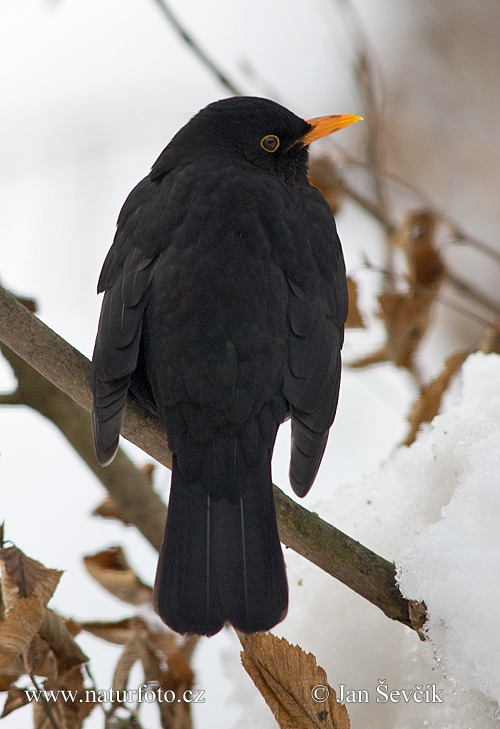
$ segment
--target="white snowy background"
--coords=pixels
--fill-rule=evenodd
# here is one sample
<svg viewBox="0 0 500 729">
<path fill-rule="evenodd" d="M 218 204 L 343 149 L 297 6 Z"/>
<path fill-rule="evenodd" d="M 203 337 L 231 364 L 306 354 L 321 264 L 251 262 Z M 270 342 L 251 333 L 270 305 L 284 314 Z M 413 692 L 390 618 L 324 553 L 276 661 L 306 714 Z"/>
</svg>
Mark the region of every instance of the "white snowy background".
<svg viewBox="0 0 500 729">
<path fill-rule="evenodd" d="M 463 385 L 456 385 L 442 413 L 410 449 L 396 449 L 406 432 L 405 417 L 416 392 L 408 375 L 386 364 L 366 371 L 345 371 L 339 409 L 319 478 L 304 504 L 373 550 L 399 564 L 404 593 L 429 605 L 429 643 L 421 643 L 414 632 L 388 620 L 380 611 L 295 554 L 286 551 L 291 591 L 289 616 L 275 631 L 314 653 L 334 686 L 369 690 L 370 703 L 347 704 L 353 728 L 386 729 L 488 729 L 500 726 L 494 718 L 500 696 L 500 649 L 498 631 L 500 584 L 499 474 L 500 466 L 500 358 L 475 354 L 465 365 Z M 173 133 L 204 105 L 226 94 L 167 24 L 153 0 L 0 0 L 0 282 L 16 294 L 36 298 L 42 320 L 90 357 L 101 303 L 94 290 L 102 262 L 112 240 L 117 214 L 128 192 L 146 173 Z M 496 0 L 420 1 L 357 0 L 354 4 L 380 67 L 388 130 L 383 140 L 388 167 L 411 181 L 472 234 L 493 245 L 499 230 L 498 74 L 500 70 L 500 5 Z M 51 604 L 64 615 L 82 619 L 126 617 L 127 607 L 104 592 L 83 569 L 82 556 L 119 543 L 143 581 L 152 583 L 156 565 L 155 551 L 133 530 L 88 516 L 105 495 L 101 486 L 51 424 L 25 408 L 0 408 L 0 518 L 6 522 L 6 537 L 47 566 L 66 570 Z M 202 45 L 246 94 L 273 96 L 304 118 L 339 112 L 362 113 L 353 73 L 353 38 L 340 0 L 177 0 L 170 5 Z M 232 633 L 226 631 L 198 646 L 195 661 L 198 687 L 205 689 L 206 704 L 194 706 L 195 727 L 274 727 L 272 716 L 239 663 L 239 644 Z M 423 345 L 420 364 L 426 377 L 438 371 L 444 355 L 456 348 L 475 345 L 484 325 L 441 304 L 434 327 Z M 358 271 L 364 256 L 382 262 L 382 235 L 376 224 L 347 202 L 337 219 L 349 271 Z M 498 267 L 466 246 L 446 250 L 447 263 L 494 297 L 498 289 Z M 92 659 L 92 670 L 99 688 L 108 688 L 120 649 L 83 634 L 78 640 Z M 435 685 L 443 702 L 377 702 L 377 687 L 384 678 L 390 691 Z M 381 330 L 374 325 L 370 334 L 348 333 L 345 359 L 369 352 Z M 275 451 L 274 480 L 287 491 L 288 433 L 284 427 Z M 337 134 L 334 141 L 358 156 L 363 153 L 361 124 Z M 395 184 L 393 201 L 399 213 L 419 202 L 417 196 L 400 195 Z M 3 720 L 6 729 L 32 722 L 27 708 Z M 0 389 L 7 391 L 16 384 L 6 364 L 0 361 Z M 168 496 L 169 472 L 158 467 L 155 482 L 165 500 Z M 359 275 L 360 284 L 373 291 L 379 281 L 366 272 Z M 157 717 L 144 706 L 144 724 L 158 727 Z M 96 709 L 85 726 L 102 727 L 103 719 Z M 147 462 L 143 453 L 124 443 L 138 464 Z"/>
</svg>

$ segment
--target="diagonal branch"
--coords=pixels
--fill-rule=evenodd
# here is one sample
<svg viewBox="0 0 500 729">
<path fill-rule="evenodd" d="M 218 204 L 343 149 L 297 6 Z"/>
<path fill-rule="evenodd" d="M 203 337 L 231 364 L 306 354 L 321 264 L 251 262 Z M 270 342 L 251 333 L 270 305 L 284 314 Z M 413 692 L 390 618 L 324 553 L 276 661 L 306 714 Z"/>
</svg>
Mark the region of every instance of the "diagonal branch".
<svg viewBox="0 0 500 729">
<path fill-rule="evenodd" d="M 155 0 L 156 4 L 181 38 L 202 63 L 230 93 L 236 96 L 243 94 L 222 71 L 180 23 L 167 4 L 165 0 Z"/>
<path fill-rule="evenodd" d="M 0 286 L 0 339 L 8 349 L 2 348 L 20 380 L 17 395 L 19 399 L 53 420 L 104 484 L 120 507 L 156 548 L 160 545 L 166 509 L 145 477 L 140 483 L 137 469 L 127 463 L 124 455 L 105 470 L 96 465 L 90 443 L 90 423 L 87 411 L 91 410 L 91 397 L 88 386 L 90 363 L 84 356 L 44 324 Z M 396 585 L 394 565 L 369 550 L 287 497 L 275 486 L 275 498 L 280 536 L 283 543 L 338 579 L 378 607 L 389 617 L 413 628 L 409 613 L 409 602 L 403 598 Z M 171 467 L 171 455 L 163 432 L 157 420 L 129 398 L 122 434 L 165 466 Z M 36 370 L 31 386 L 25 383 L 29 373 L 24 363 L 28 363 L 30 371 Z M 128 469 L 128 479 L 122 479 L 120 468 Z M 53 385 L 45 384 L 45 377 Z M 58 393 L 54 385 L 64 393 Z M 69 415 L 60 414 L 70 411 Z"/>
</svg>

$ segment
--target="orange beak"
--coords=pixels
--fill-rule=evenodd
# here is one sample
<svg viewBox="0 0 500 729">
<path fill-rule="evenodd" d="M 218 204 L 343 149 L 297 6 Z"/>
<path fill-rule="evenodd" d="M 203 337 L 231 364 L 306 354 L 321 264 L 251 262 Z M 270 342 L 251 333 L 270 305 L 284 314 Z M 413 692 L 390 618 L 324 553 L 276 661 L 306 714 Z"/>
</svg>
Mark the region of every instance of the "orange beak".
<svg viewBox="0 0 500 729">
<path fill-rule="evenodd" d="M 312 127 L 299 141 L 305 146 L 316 140 L 321 138 L 363 119 L 361 116 L 349 114 L 338 114 L 305 120 Z"/>
</svg>

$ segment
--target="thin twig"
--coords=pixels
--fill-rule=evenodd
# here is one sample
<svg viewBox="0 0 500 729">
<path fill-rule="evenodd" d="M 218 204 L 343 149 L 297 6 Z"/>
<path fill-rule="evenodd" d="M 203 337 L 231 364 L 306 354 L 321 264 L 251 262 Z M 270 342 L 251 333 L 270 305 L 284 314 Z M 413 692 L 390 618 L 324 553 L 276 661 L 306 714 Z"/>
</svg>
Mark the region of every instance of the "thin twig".
<svg viewBox="0 0 500 729">
<path fill-rule="evenodd" d="M 392 235 L 395 231 L 395 227 L 389 218 L 385 217 L 383 212 L 377 203 L 369 199 L 353 187 L 344 177 L 340 177 L 340 186 L 343 191 L 352 201 L 358 205 L 382 225 L 385 230 L 387 235 Z"/>
<path fill-rule="evenodd" d="M 495 301 L 482 292 L 479 291 L 455 275 L 447 271 L 445 278 L 445 282 L 451 286 L 461 295 L 472 300 L 476 303 L 492 312 L 496 317 L 500 317 L 500 305 Z M 491 322 L 487 322 L 483 318 L 479 318 L 473 314 L 463 310 L 462 313 L 475 318 L 487 325 L 491 325 Z"/>
<path fill-rule="evenodd" d="M 161 11 L 181 38 L 189 47 L 196 56 L 227 90 L 232 94 L 237 96 L 242 94 L 242 92 L 214 62 L 187 31 L 172 12 L 165 0 L 154 0 Z"/>
<path fill-rule="evenodd" d="M 48 720 L 54 729 L 60 729 L 60 726 L 56 719 L 52 710 L 52 707 L 48 701 L 45 697 L 33 674 L 34 673 L 29 673 L 30 678 L 38 693 L 38 696 L 44 712 Z"/>
</svg>

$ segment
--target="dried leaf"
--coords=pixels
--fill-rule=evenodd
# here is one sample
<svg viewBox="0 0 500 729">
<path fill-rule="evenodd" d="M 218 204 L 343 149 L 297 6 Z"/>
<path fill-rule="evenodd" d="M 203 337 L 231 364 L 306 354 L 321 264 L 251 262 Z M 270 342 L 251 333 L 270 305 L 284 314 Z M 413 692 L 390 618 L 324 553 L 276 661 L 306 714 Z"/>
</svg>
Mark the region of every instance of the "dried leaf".
<svg viewBox="0 0 500 729">
<path fill-rule="evenodd" d="M 32 313 L 36 313 L 37 309 L 37 304 L 35 300 L 29 298 L 15 297 L 20 303 Z"/>
<path fill-rule="evenodd" d="M 348 315 L 346 323 L 346 328 L 365 328 L 358 306 L 358 288 L 356 282 L 349 277 L 347 277 L 348 295 L 349 302 Z"/>
<path fill-rule="evenodd" d="M 193 684 L 194 676 L 182 646 L 178 644 L 177 638 L 171 633 L 161 632 L 152 633 L 147 630 L 145 650 L 141 660 L 144 670 L 145 682 L 158 684 L 162 692 L 173 692 L 177 697 L 181 697 L 186 690 L 190 690 Z M 158 703 L 162 722 L 162 726 L 183 729 L 191 729 L 191 706 L 189 702 L 180 700 L 180 701 Z"/>
<path fill-rule="evenodd" d="M 24 658 L 26 670 L 25 672 L 31 675 L 49 678 L 54 678 L 58 675 L 57 665 L 57 661 L 54 653 L 47 641 L 38 634 L 36 634 L 30 644 L 28 651 L 24 654 Z"/>
<path fill-rule="evenodd" d="M 94 555 L 84 557 L 85 566 L 89 573 L 106 589 L 116 597 L 135 606 L 153 602 L 153 590 L 141 581 L 129 566 L 120 547 L 114 547 Z"/>
<path fill-rule="evenodd" d="M 55 726 L 58 729 L 70 729 L 65 721 L 64 712 L 64 704 L 61 698 L 60 700 L 47 702 L 43 701 L 32 703 L 33 713 L 33 724 L 36 729 L 54 729 Z"/>
<path fill-rule="evenodd" d="M 191 656 L 191 652 L 185 652 L 185 644 L 180 644 L 177 637 L 172 633 L 164 631 L 161 632 L 157 631 L 153 632 L 148 629 L 146 636 L 146 645 L 149 652 L 154 655 L 163 673 L 159 681 L 161 686 L 165 689 L 175 689 L 182 685 L 185 688 L 190 688 L 194 680 L 194 675 L 189 660 Z"/>
<path fill-rule="evenodd" d="M 28 598 L 20 598 L 9 611 L 5 620 L 0 623 L 0 671 L 5 671 L 17 658 L 20 654 L 27 651 L 34 636 L 38 631 L 44 616 L 45 608 L 39 597 L 30 597 Z"/>
<path fill-rule="evenodd" d="M 146 477 L 151 485 L 153 484 L 153 476 L 155 469 L 155 464 L 153 463 L 145 463 L 140 469 L 140 470 Z"/>
<path fill-rule="evenodd" d="M 495 353 L 500 355 L 500 331 L 499 324 L 497 321 L 496 326 L 488 327 L 485 331 L 479 345 L 478 350 L 486 354 Z"/>
<path fill-rule="evenodd" d="M 109 494 L 104 500 L 92 513 L 93 516 L 98 516 L 109 519 L 115 519 L 120 521 L 126 525 L 128 525 L 132 523 L 130 519 L 122 512 L 113 498 Z"/>
<path fill-rule="evenodd" d="M 427 210 L 410 211 L 392 238 L 392 243 L 402 249 L 405 254 L 407 263 L 410 283 L 415 286 L 422 286 L 426 287 L 438 285 L 443 279 L 445 270 L 434 241 L 437 219 L 435 214 Z"/>
<path fill-rule="evenodd" d="M 8 610 L 16 603 L 19 598 L 38 596 L 43 605 L 47 604 L 52 596 L 63 573 L 57 570 L 47 568 L 39 562 L 28 557 L 17 547 L 0 548 L 0 565 L 2 573 L 2 590 L 4 602 Z"/>
<path fill-rule="evenodd" d="M 426 332 L 430 321 L 430 309 L 436 294 L 435 290 L 423 290 L 421 291 L 410 291 L 405 295 L 383 292 L 379 297 L 382 317 L 386 325 L 387 335 L 386 348 L 390 358 L 397 366 L 412 370 L 412 359 L 415 352 Z"/>
<path fill-rule="evenodd" d="M 23 655 L 20 654 L 14 661 L 5 668 L 1 676 L 10 677 L 14 680 L 21 676 L 21 675 L 25 674 L 25 665 Z"/>
<path fill-rule="evenodd" d="M 130 673 L 136 662 L 141 661 L 144 655 L 144 636 L 137 632 L 130 637 L 126 644 L 122 653 L 117 663 L 113 677 L 112 686 L 116 691 L 122 691 L 126 689 Z"/>
<path fill-rule="evenodd" d="M 179 637 L 165 630 L 152 632 L 141 618 L 136 618 L 114 624 L 96 623 L 82 626 L 95 634 L 112 638 L 117 642 L 125 637 L 127 641 L 116 667 L 113 679 L 113 689 L 120 692 L 126 690 L 131 670 L 139 660 L 144 670 L 144 683 L 155 684 L 163 692 L 169 691 L 180 697 L 184 691 L 189 690 L 193 684 L 194 676 L 187 657 L 183 650 L 183 644 L 179 644 Z M 169 726 L 181 729 L 191 729 L 190 705 L 188 701 L 171 701 L 159 701 L 158 705 L 162 720 L 162 726 Z"/>
<path fill-rule="evenodd" d="M 255 634 L 251 636 L 239 635 L 244 649 L 241 655 L 242 663 L 266 701 L 281 729 L 311 729 L 316 726 L 325 729 L 349 729 L 350 724 L 346 707 L 337 701 L 334 689 L 328 685 L 326 671 L 317 665 L 315 657 L 311 653 L 306 653 L 298 646 L 293 646 L 284 639 L 280 639 L 271 634 Z"/>
<path fill-rule="evenodd" d="M 397 366 L 413 370 L 413 356 L 427 329 L 430 319 L 430 309 L 436 294 L 431 290 L 417 292 L 411 291 L 405 294 L 384 291 L 378 297 L 380 308 L 380 316 L 385 324 L 387 335 L 385 344 L 374 353 L 351 363 L 350 367 L 362 367 L 385 361 L 392 361 Z"/>
<path fill-rule="evenodd" d="M 19 675 L 15 676 L 11 674 L 4 673 L 0 675 L 0 692 L 4 692 L 9 690 L 11 686 Z"/>
<path fill-rule="evenodd" d="M 431 422 L 438 413 L 440 406 L 442 397 L 448 386 L 452 378 L 462 365 L 469 355 L 469 351 L 459 351 L 447 358 L 444 368 L 436 378 L 430 383 L 422 388 L 419 398 L 414 404 L 408 416 L 410 427 L 408 434 L 403 444 L 409 446 L 414 442 L 418 431 L 421 425 L 426 422 Z"/>
<path fill-rule="evenodd" d="M 137 618 L 131 618 L 118 621 L 86 621 L 81 624 L 83 630 L 111 643 L 124 645 L 130 640 L 131 634 L 135 631 Z"/>
<path fill-rule="evenodd" d="M 80 633 L 82 629 L 82 624 L 79 622 L 71 618 L 63 619 L 66 627 L 70 633 L 72 637 L 76 637 Z"/>
<path fill-rule="evenodd" d="M 54 653 L 57 661 L 59 675 L 83 664 L 88 662 L 88 658 L 76 642 L 66 626 L 63 618 L 48 608 L 45 613 L 44 618 L 39 630 L 40 634 L 47 642 Z"/>
<path fill-rule="evenodd" d="M 46 680 L 43 685 L 43 690 L 51 691 L 58 695 L 58 699 L 45 705 L 41 703 L 33 703 L 34 719 L 34 726 L 46 729 L 53 729 L 53 725 L 50 721 L 47 712 L 48 708 L 56 721 L 56 726 L 66 729 L 82 729 L 83 723 L 97 703 L 91 700 L 84 688 L 84 681 L 81 668 L 77 666 L 59 676 L 54 680 Z M 72 694 L 70 699 L 68 691 Z"/>
<path fill-rule="evenodd" d="M 313 157 L 310 162 L 309 177 L 311 184 L 322 192 L 334 215 L 338 212 L 343 194 L 343 188 L 337 166 L 333 160 L 327 155 Z"/>
<path fill-rule="evenodd" d="M 409 600 L 408 604 L 409 612 L 409 616 L 413 627 L 418 634 L 421 641 L 425 641 L 426 638 L 422 631 L 427 619 L 427 608 L 425 603 L 412 600 Z"/>
<path fill-rule="evenodd" d="M 429 326 L 431 309 L 445 274 L 445 270 L 434 241 L 437 220 L 434 214 L 424 210 L 410 213 L 393 236 L 392 243 L 404 251 L 408 270 L 408 291 L 404 293 L 389 291 L 382 291 L 378 298 L 380 309 L 379 315 L 385 324 L 386 332 L 386 342 L 382 347 L 372 354 L 349 365 L 353 367 L 362 367 L 384 361 L 392 361 L 397 366 L 414 371 L 413 357 Z"/>
<path fill-rule="evenodd" d="M 29 703 L 26 692 L 16 686 L 12 686 L 9 690 L 0 718 L 0 719 L 5 717 L 17 709 L 23 707 Z"/>
</svg>

